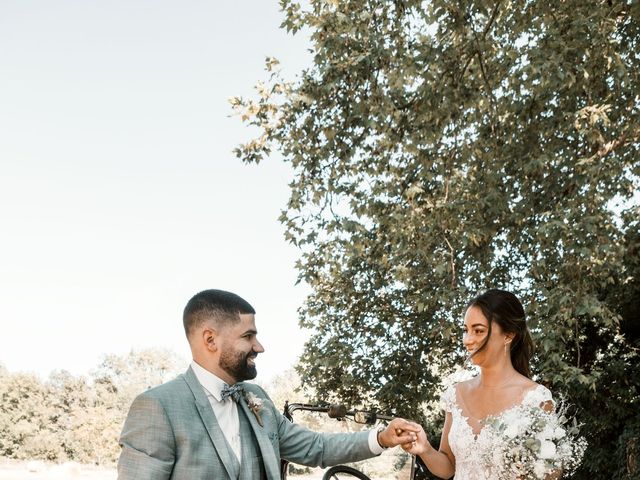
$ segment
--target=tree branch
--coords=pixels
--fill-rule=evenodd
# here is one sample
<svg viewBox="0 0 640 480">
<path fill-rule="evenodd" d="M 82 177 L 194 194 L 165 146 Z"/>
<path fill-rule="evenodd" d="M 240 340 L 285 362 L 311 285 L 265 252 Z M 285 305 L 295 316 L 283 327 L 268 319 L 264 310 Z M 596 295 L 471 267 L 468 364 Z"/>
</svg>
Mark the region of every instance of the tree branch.
<svg viewBox="0 0 640 480">
<path fill-rule="evenodd" d="M 606 143 L 600 148 L 596 154 L 597 157 L 602 158 L 609 154 L 617 148 L 625 144 L 628 136 L 628 131 L 622 134 L 619 138 Z"/>
<path fill-rule="evenodd" d="M 481 73 L 484 83 L 489 95 L 489 99 L 492 107 L 495 113 L 497 101 L 493 92 L 492 88 L 489 83 L 484 66 L 483 58 L 479 40 L 474 30 L 473 29 L 474 36 L 476 43 L 476 52 L 478 57 L 478 61 Z M 495 133 L 495 126 L 493 120 L 491 123 L 491 130 L 494 135 Z"/>
<path fill-rule="evenodd" d="M 497 1 L 495 5 L 490 18 L 485 27 L 482 34 L 482 41 L 484 41 L 492 26 L 494 22 L 497 17 L 498 10 L 501 3 L 501 1 Z M 473 56 L 468 59 L 463 68 L 458 81 L 462 81 L 468 67 L 473 59 Z"/>
<path fill-rule="evenodd" d="M 444 239 L 448 246 L 449 247 L 451 260 L 450 259 L 452 272 L 451 288 L 453 289 L 455 288 L 456 280 L 455 258 L 455 251 L 452 246 L 445 234 Z"/>
<path fill-rule="evenodd" d="M 575 339 L 577 354 L 577 367 L 580 368 L 581 359 L 581 355 L 579 337 L 578 320 L 576 317 L 575 326 Z"/>
</svg>

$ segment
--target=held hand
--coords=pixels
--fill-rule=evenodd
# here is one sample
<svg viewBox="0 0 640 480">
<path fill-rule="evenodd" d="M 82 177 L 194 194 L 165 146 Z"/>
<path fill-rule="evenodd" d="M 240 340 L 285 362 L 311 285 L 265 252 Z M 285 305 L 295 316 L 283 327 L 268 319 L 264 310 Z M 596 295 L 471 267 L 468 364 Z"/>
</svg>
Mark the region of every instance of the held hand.
<svg viewBox="0 0 640 480">
<path fill-rule="evenodd" d="M 425 432 L 421 426 L 419 430 L 420 431 L 416 432 L 417 436 L 415 441 L 404 443 L 400 446 L 408 453 L 418 456 L 422 455 L 434 449 L 428 440 Z"/>
<path fill-rule="evenodd" d="M 378 441 L 381 446 L 385 448 L 388 448 L 413 442 L 417 439 L 417 433 L 423 429 L 419 425 L 401 418 L 394 418 L 385 429 L 378 434 Z"/>
</svg>

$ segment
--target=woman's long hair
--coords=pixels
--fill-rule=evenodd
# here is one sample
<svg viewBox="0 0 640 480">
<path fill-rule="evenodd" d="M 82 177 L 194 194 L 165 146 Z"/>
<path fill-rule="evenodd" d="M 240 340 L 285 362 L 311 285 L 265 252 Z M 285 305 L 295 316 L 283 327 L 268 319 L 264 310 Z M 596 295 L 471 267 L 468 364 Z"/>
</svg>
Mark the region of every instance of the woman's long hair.
<svg viewBox="0 0 640 480">
<path fill-rule="evenodd" d="M 484 349 L 491 335 L 493 322 L 497 323 L 505 333 L 513 333 L 514 337 L 511 343 L 510 355 L 512 364 L 517 371 L 526 377 L 531 378 L 530 362 L 534 349 L 533 340 L 526 324 L 524 308 L 515 295 L 505 290 L 491 289 L 477 296 L 468 303 L 467 309 L 473 306 L 478 307 L 489 322 L 487 337 L 476 353 Z"/>
</svg>

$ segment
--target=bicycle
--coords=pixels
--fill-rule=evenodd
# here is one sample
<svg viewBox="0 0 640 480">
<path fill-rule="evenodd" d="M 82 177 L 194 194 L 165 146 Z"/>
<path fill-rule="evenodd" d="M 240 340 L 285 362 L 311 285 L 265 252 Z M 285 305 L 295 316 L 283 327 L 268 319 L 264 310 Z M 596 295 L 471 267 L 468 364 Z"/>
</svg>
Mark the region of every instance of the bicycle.
<svg viewBox="0 0 640 480">
<path fill-rule="evenodd" d="M 344 405 L 336 404 L 317 405 L 300 403 L 289 403 L 287 400 L 284 407 L 283 414 L 289 421 L 293 422 L 293 412 L 300 410 L 321 413 L 325 413 L 332 419 L 339 421 L 344 421 L 348 419 L 360 424 L 373 426 L 380 421 L 389 421 L 393 419 L 393 416 L 378 414 L 377 412 L 357 410 L 348 410 Z M 337 465 L 331 467 L 324 472 L 322 480 L 334 480 L 347 479 L 372 480 L 367 475 L 355 468 L 345 465 Z M 416 462 L 416 457 L 411 456 L 410 475 L 409 480 L 421 480 L 426 479 L 426 469 L 420 461 Z M 282 480 L 287 480 L 288 467 L 290 463 L 286 460 L 281 460 L 281 476 Z"/>
</svg>

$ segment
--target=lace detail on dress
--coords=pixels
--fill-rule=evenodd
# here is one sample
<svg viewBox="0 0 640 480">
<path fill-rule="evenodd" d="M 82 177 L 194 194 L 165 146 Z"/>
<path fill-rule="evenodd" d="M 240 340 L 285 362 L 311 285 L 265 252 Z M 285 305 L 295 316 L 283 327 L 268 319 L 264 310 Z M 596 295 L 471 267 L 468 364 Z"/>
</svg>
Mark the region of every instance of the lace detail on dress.
<svg viewBox="0 0 640 480">
<path fill-rule="evenodd" d="M 522 402 L 522 406 L 533 406 L 537 405 L 540 406 L 547 402 L 551 402 L 555 405 L 552 395 L 549 389 L 548 389 L 542 385 L 538 385 L 538 386 L 528 392 Z"/>
<path fill-rule="evenodd" d="M 489 429 L 482 428 L 476 436 L 467 418 L 458 404 L 456 394 L 456 385 L 446 389 L 441 398 L 441 405 L 444 410 L 452 414 L 452 422 L 448 437 L 448 442 L 456 462 L 454 480 L 489 480 L 493 478 L 490 466 L 486 466 L 483 461 L 486 453 L 494 450 L 496 444 L 500 439 L 493 437 Z M 540 406 L 549 401 L 553 402 L 551 393 L 545 386 L 539 385 L 525 393 L 521 403 L 505 410 L 494 417 L 499 417 L 516 408 L 536 405 Z"/>
<path fill-rule="evenodd" d="M 452 386 L 447 387 L 441 396 L 440 401 L 441 408 L 449 414 L 456 405 L 456 394 L 455 385 L 450 385 Z"/>
</svg>

